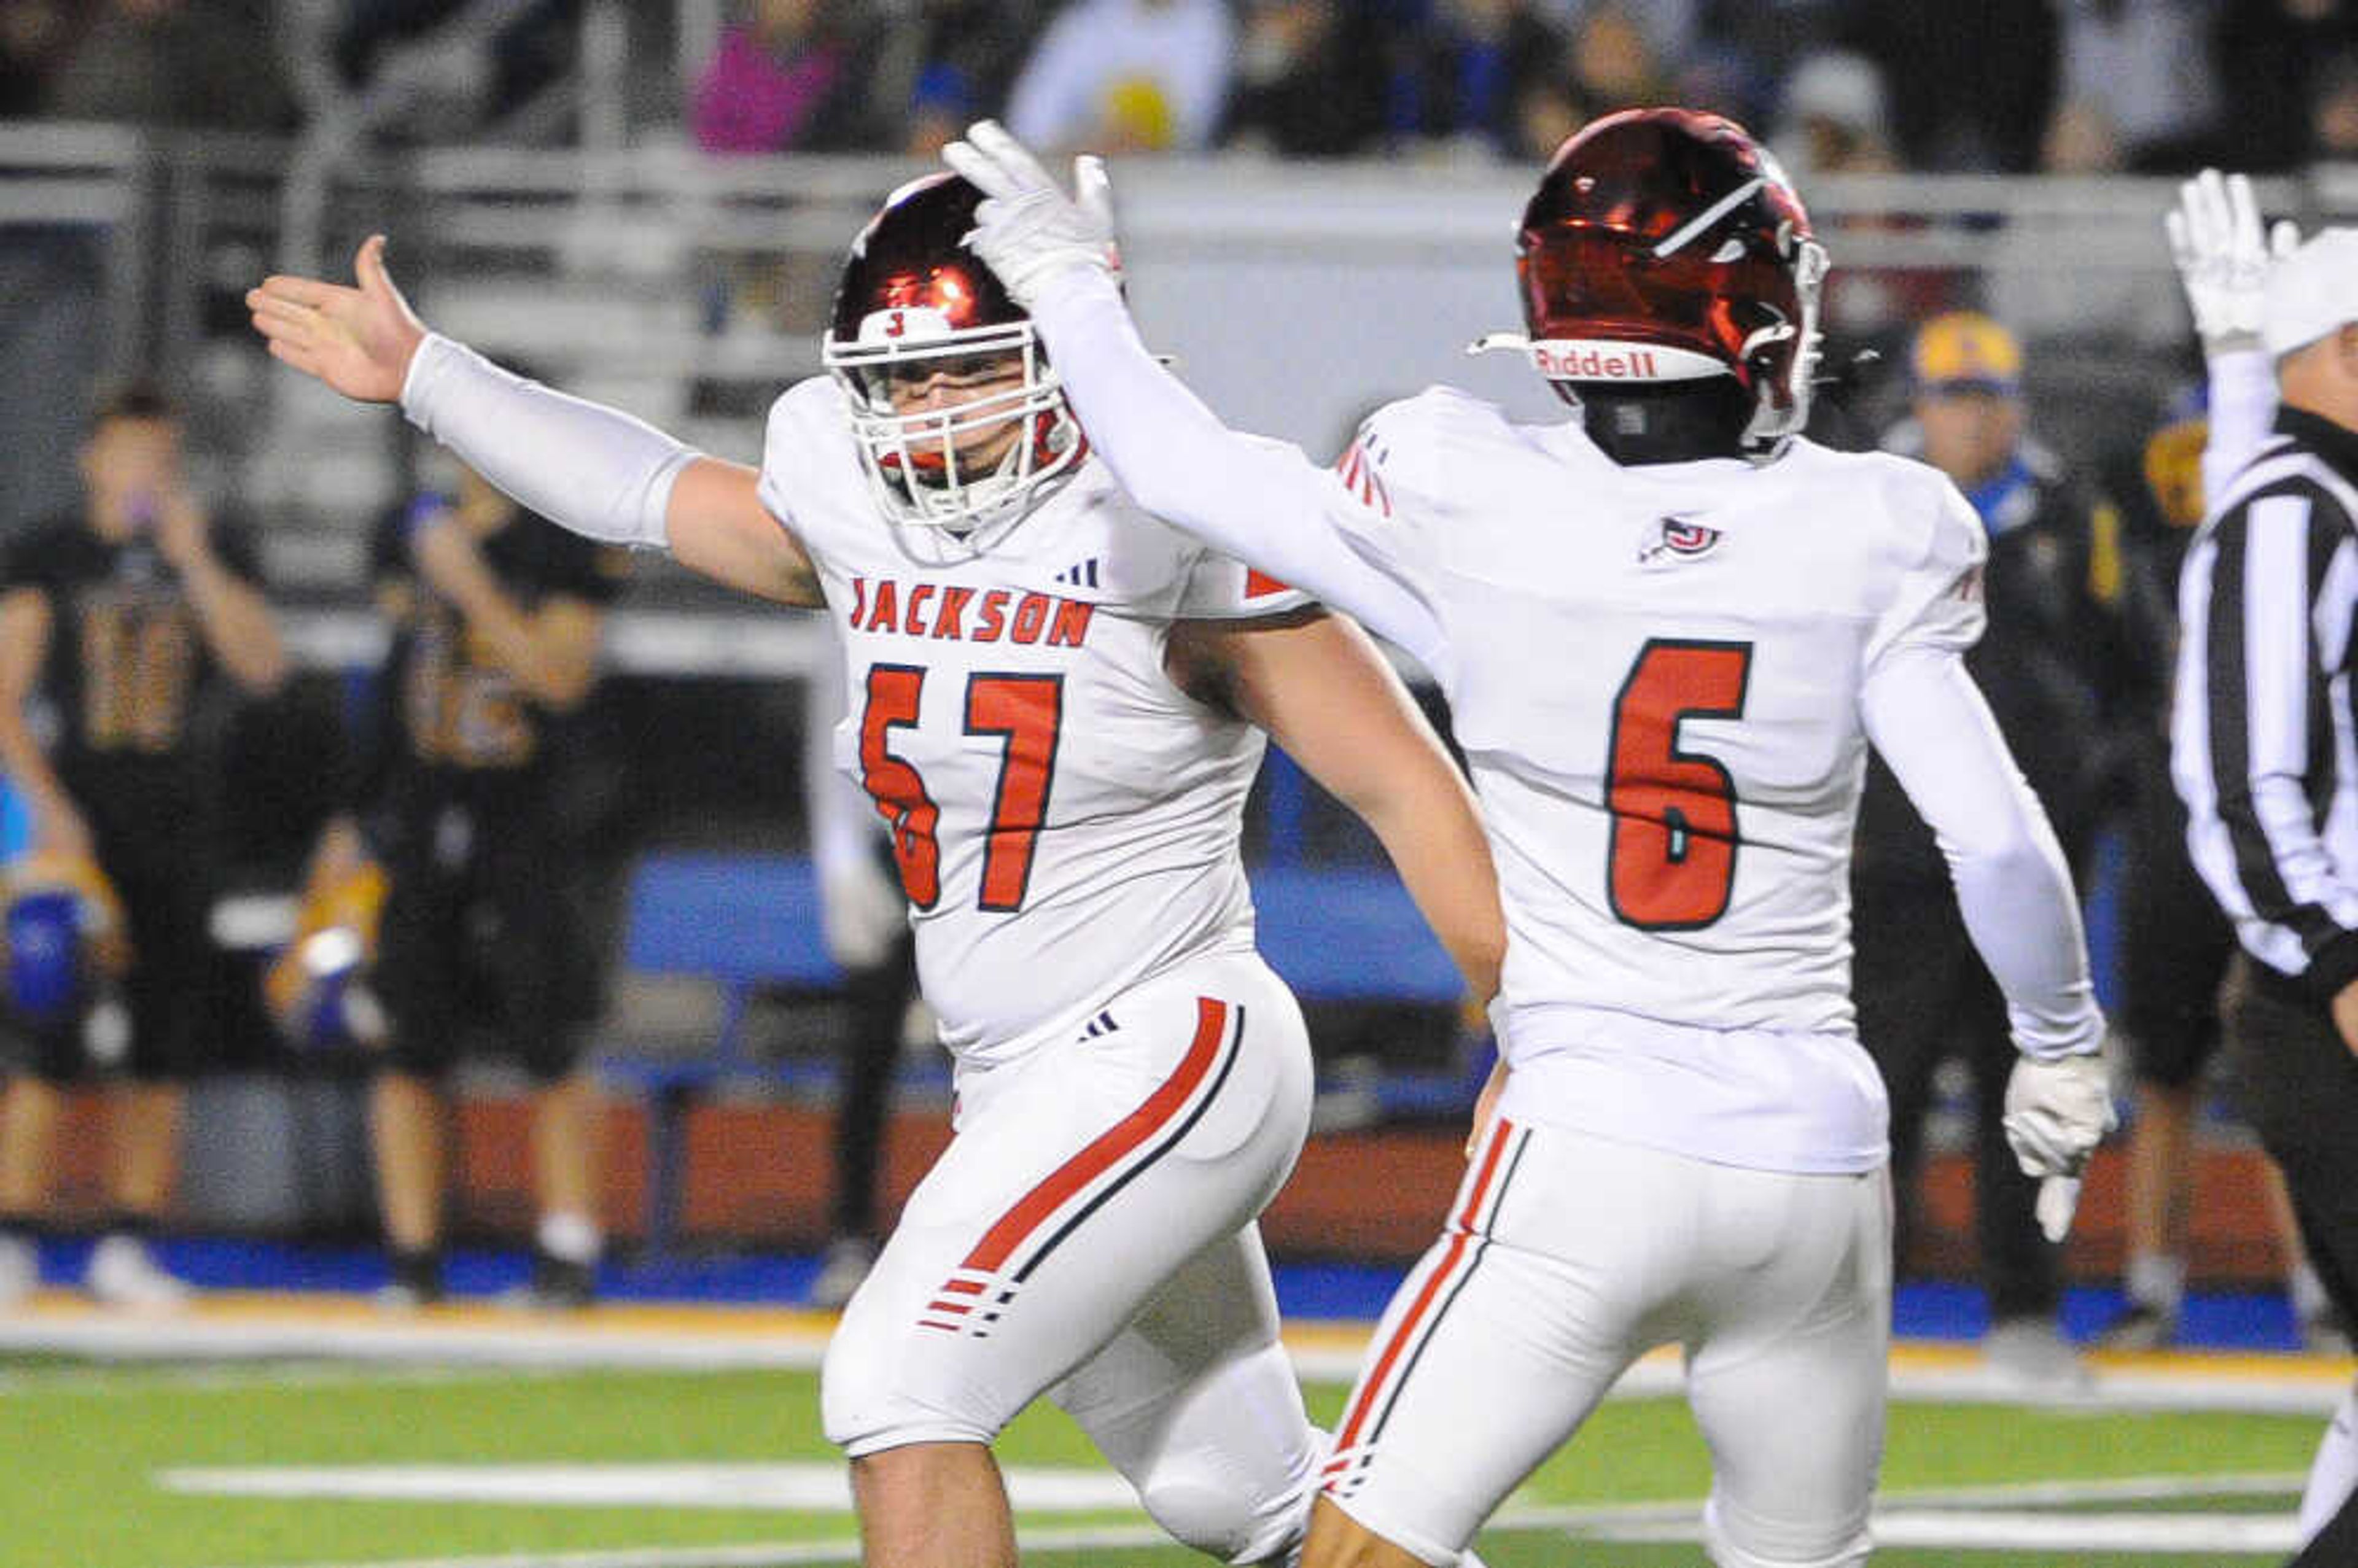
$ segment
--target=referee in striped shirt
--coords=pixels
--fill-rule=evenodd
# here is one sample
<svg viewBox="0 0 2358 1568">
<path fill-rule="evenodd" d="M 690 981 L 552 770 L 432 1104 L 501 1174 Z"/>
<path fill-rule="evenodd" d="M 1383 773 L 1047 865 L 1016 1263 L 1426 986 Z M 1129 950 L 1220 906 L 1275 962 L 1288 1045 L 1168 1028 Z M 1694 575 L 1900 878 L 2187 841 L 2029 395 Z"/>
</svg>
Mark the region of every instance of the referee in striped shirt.
<svg viewBox="0 0 2358 1568">
<path fill-rule="evenodd" d="M 2314 1267 L 2346 1323 L 2358 1323 L 2358 228 L 2331 228 L 2280 257 L 2267 269 L 2260 335 L 2275 365 L 2278 407 L 2273 432 L 2223 491 L 2188 557 L 2180 585 L 2182 632 L 2173 721 L 2173 776 L 2189 810 L 2189 845 L 2194 863 L 2235 927 L 2246 955 L 2228 1004 L 2227 1034 L 2237 1055 L 2244 1109 L 2285 1173 Z M 2346 1394 L 2320 1451 L 2300 1509 L 2305 1546 L 2295 1568 L 2358 1564 L 2358 1393 Z"/>
</svg>

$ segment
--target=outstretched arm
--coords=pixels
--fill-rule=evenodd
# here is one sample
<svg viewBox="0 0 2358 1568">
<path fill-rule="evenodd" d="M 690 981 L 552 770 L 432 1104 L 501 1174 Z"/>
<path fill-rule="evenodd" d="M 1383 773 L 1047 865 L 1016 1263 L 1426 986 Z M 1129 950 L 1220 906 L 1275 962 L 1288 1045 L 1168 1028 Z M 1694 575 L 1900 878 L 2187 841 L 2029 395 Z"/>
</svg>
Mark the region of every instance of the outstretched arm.
<svg viewBox="0 0 2358 1568">
<path fill-rule="evenodd" d="M 245 297 L 254 322 L 276 357 L 357 401 L 399 402 L 407 416 L 519 503 L 576 533 L 611 543 L 671 549 L 682 563 L 733 587 L 795 605 L 821 603 L 815 572 L 801 545 L 758 499 L 756 470 L 704 457 L 634 417 L 510 374 L 453 341 L 427 331 L 392 282 L 384 262 L 384 236 L 364 241 L 355 257 L 355 287 L 297 276 L 272 276 Z"/>
<path fill-rule="evenodd" d="M 1869 737 L 1934 833 L 1949 863 L 1968 935 L 2006 999 L 2011 1033 L 2023 1056 L 2007 1093 L 2006 1130 L 2026 1173 L 2043 1179 L 2039 1216 L 2050 1239 L 2060 1240 L 2069 1223 L 2083 1163 L 2115 1121 L 2100 1052 L 2104 1022 L 2096 1006 L 2076 895 L 2057 839 L 1956 651 L 1945 648 L 1901 646 L 1876 662 L 1862 693 L 1862 712 Z"/>
<path fill-rule="evenodd" d="M 969 243 L 1031 313 L 1065 393 L 1093 447 L 1139 506 L 1231 555 L 1340 610 L 1437 670 L 1442 641 L 1434 616 L 1379 537 L 1379 522 L 1336 476 L 1289 444 L 1233 432 L 1143 347 L 1115 280 L 1110 210 L 1101 165 L 1088 157 L 1076 164 L 1079 200 L 1067 198 L 1012 137 L 988 121 L 944 154 L 955 168 L 986 192 Z"/>
</svg>

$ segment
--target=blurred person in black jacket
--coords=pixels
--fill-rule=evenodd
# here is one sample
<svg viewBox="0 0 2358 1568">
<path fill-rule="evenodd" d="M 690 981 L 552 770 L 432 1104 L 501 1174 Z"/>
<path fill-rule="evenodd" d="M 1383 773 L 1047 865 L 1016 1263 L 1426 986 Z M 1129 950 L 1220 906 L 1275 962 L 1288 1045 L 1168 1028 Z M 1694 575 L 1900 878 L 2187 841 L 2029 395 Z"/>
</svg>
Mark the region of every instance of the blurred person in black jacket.
<svg viewBox="0 0 2358 1568">
<path fill-rule="evenodd" d="M 273 31 L 273 10 L 255 0 L 106 0 L 87 8 L 46 85 L 40 107 L 49 117 L 180 128 L 279 132 L 294 129 L 299 117 L 293 89 L 281 66 Z"/>
<path fill-rule="evenodd" d="M 251 695 L 276 691 L 287 664 L 244 533 L 211 514 L 185 476 L 179 408 L 157 388 L 138 383 L 102 404 L 81 455 L 84 504 L 10 545 L 0 589 L 0 763 L 29 807 L 32 852 L 8 869 L 12 893 L 35 886 L 73 895 L 84 961 L 35 998 L 21 973 L 22 943 L 11 950 L 11 1012 L 34 1046 L 29 1069 L 12 1085 L 0 1122 L 0 1305 L 33 1287 L 33 1242 L 54 1180 L 68 1086 L 94 1071 L 114 1077 L 107 1216 L 85 1282 L 102 1302 L 152 1308 L 177 1304 L 186 1287 L 159 1266 L 145 1243 L 165 1216 L 176 1179 L 186 1080 L 206 1064 L 217 956 L 208 925 L 217 881 L 211 803 L 215 757 L 200 714 L 223 677 Z"/>
<path fill-rule="evenodd" d="M 2025 429 L 2020 344 L 1997 322 L 1973 311 L 1936 316 L 1919 330 L 1910 353 L 1914 412 L 1884 443 L 1942 469 L 1979 513 L 1991 537 L 1985 581 L 1988 629 L 1966 660 L 2014 756 L 2045 807 L 2076 877 L 2084 881 L 2091 849 L 2111 793 L 2109 672 L 2117 668 L 2118 515 L 2094 501 Z M 2080 1369 L 2053 1324 L 2060 1295 L 2056 1249 L 2043 1239 L 2033 1214 L 2038 1184 L 2019 1172 L 2001 1129 L 2006 1076 L 2015 1061 L 2001 996 L 1971 946 L 1934 838 L 1879 760 L 1871 764 L 1860 815 L 1853 878 L 1854 988 L 1861 1041 L 1878 1064 L 1890 1094 L 1894 1181 L 1904 1260 L 1935 1068 L 1951 1055 L 1963 1059 L 1973 1076 L 1977 1236 L 1993 1323 L 1986 1350 L 1993 1367 L 2036 1383 L 2077 1378 Z"/>
<path fill-rule="evenodd" d="M 1894 4 L 1887 0 L 1852 0 L 1836 29 L 1837 41 L 1867 56 L 1882 67 L 1890 88 L 1894 129 L 1906 167 L 1925 170 L 2028 173 L 2039 167 L 2043 134 L 2052 116 L 2061 58 L 2060 22 L 2050 0 L 1987 0 L 1979 5 Z"/>
<path fill-rule="evenodd" d="M 438 1301 L 443 1292 L 446 1079 L 458 1061 L 491 1039 L 518 1058 L 533 1081 L 533 1166 L 539 1209 L 529 1304 L 563 1308 L 589 1302 L 602 1246 L 596 1179 L 602 1103 L 580 1056 L 601 1004 L 601 967 L 590 933 L 585 856 L 560 808 L 563 789 L 580 763 L 572 719 L 593 689 L 605 612 L 628 570 L 622 555 L 547 524 L 461 467 L 453 493 L 427 492 L 384 516 L 375 535 L 371 567 L 379 609 L 394 628 L 374 733 L 354 794 L 370 848 L 390 873 L 373 977 L 388 1033 L 373 1092 L 372 1130 L 393 1275 L 383 1302 L 403 1307 Z M 332 828 L 323 857 L 356 849 Z"/>
<path fill-rule="evenodd" d="M 1341 0 L 1251 0 L 1246 6 L 1225 140 L 1228 145 L 1290 157 L 1340 157 L 1368 151 L 1384 128 L 1388 38 L 1375 8 Z"/>
</svg>

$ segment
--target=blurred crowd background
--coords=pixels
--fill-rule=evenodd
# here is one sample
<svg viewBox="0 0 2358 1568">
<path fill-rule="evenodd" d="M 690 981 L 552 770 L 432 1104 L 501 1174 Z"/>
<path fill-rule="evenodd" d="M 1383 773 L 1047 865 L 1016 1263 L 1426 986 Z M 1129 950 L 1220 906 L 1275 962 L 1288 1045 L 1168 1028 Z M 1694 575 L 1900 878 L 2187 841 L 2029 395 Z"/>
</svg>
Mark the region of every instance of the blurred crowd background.
<svg viewBox="0 0 2358 1568">
<path fill-rule="evenodd" d="M 1286 157 L 1541 157 L 1584 120 L 1619 107 L 1671 101 L 1722 112 L 1771 135 L 1798 174 L 1855 168 L 2009 173 L 2172 172 L 2208 161 L 2267 171 L 2358 154 L 2358 25 L 2340 0 L 1998 0 L 1928 6 L 1838 0 L 692 0 L 616 7 L 629 32 L 627 114 L 633 129 L 673 124 L 712 152 L 926 152 L 977 114 L 998 114 L 1032 143 L 1119 152 L 1252 150 Z M 406 144 L 564 139 L 573 127 L 567 81 L 581 67 L 580 0 L 10 0 L 0 10 L 0 114 L 271 132 L 357 114 L 373 134 Z"/>
</svg>

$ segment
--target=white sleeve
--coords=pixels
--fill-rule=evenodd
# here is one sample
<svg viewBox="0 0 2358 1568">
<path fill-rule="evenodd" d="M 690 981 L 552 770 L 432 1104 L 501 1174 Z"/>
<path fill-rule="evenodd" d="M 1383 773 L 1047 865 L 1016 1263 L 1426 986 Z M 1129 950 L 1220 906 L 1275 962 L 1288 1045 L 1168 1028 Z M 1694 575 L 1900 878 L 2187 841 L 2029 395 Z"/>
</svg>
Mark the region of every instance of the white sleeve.
<svg viewBox="0 0 2358 1568">
<path fill-rule="evenodd" d="M 814 862 L 826 881 L 871 860 L 875 844 L 885 837 L 886 823 L 865 791 L 835 765 L 835 741 L 838 727 L 849 710 L 843 656 L 839 648 L 831 648 L 813 674 L 806 697 L 803 771 Z"/>
<path fill-rule="evenodd" d="M 1921 556 L 1903 573 L 1894 600 L 1878 619 L 1866 651 L 1868 670 L 1897 649 L 1924 647 L 1954 651 L 1968 649 L 1977 642 L 1986 623 L 1983 573 L 1987 553 L 1987 534 L 1977 514 L 1953 485 L 1942 478 L 1932 493 L 1931 532 Z"/>
<path fill-rule="evenodd" d="M 1092 447 L 1140 507 L 1225 553 L 1355 618 L 1440 676 L 1447 669 L 1442 627 L 1420 586 L 1404 530 L 1376 514 L 1359 492 L 1289 444 L 1232 431 L 1145 350 L 1116 287 L 1100 273 L 1075 269 L 1033 314 L 1049 355 Z"/>
<path fill-rule="evenodd" d="M 610 543 L 659 548 L 667 543 L 665 515 L 676 478 L 699 454 L 658 429 L 622 412 L 570 396 L 511 373 L 449 339 L 430 332 L 413 355 L 399 401 L 407 418 L 522 505 L 579 535 Z"/>
<path fill-rule="evenodd" d="M 1314 606 L 1315 600 L 1287 584 L 1218 552 L 1202 550 L 1188 568 L 1175 615 L 1184 619 L 1240 620 L 1273 616 Z"/>
<path fill-rule="evenodd" d="M 2221 353 L 2208 359 L 2207 432 L 2201 462 L 2205 512 L 2226 492 L 2233 479 L 2267 440 L 2277 402 L 2273 362 L 2263 348 Z"/>
<path fill-rule="evenodd" d="M 2023 1054 L 2044 1058 L 2096 1051 L 2104 1027 L 2096 1006 L 2077 900 L 2068 869 L 2043 809 L 2021 775 L 1981 694 L 1956 651 L 1918 644 L 1896 649 L 1872 667 L 1862 690 L 1861 709 L 1869 738 L 1937 838 L 1951 871 L 1963 915 L 1974 946 L 2006 999 L 2012 1037 Z"/>
</svg>

